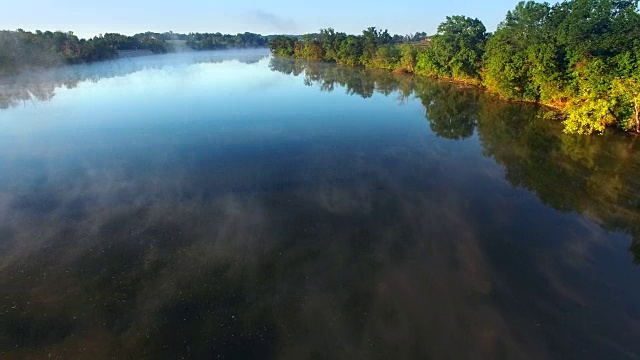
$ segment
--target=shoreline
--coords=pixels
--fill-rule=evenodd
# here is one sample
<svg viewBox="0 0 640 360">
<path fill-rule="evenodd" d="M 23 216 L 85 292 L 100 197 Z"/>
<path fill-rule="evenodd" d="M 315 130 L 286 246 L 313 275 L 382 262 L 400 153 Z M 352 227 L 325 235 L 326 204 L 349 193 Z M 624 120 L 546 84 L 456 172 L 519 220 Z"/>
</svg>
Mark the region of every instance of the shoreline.
<svg viewBox="0 0 640 360">
<path fill-rule="evenodd" d="M 557 117 L 552 120 L 562 124 L 567 119 L 567 115 L 566 105 L 562 106 L 552 103 L 520 99 L 511 99 L 503 97 L 498 92 L 493 91 L 477 81 L 469 80 L 458 78 L 434 75 L 427 75 L 414 72 L 406 71 L 406 69 L 396 69 L 392 70 L 384 68 L 374 67 L 369 67 L 362 65 L 341 64 L 334 61 L 311 60 L 289 56 L 278 55 L 272 52 L 270 56 L 286 59 L 303 61 L 357 69 L 362 69 L 372 71 L 383 71 L 393 75 L 406 76 L 413 78 L 428 78 L 440 82 L 453 84 L 461 89 L 473 89 L 500 100 L 511 103 L 516 103 L 537 106 L 547 111 L 553 112 Z M 629 131 L 613 126 L 608 126 L 603 131 L 595 134 L 600 135 L 609 133 L 636 138 L 640 135 L 640 133 Z"/>
<path fill-rule="evenodd" d="M 454 84 L 461 88 L 472 88 L 482 91 L 503 101 L 515 103 L 527 104 L 540 106 L 556 112 L 565 117 L 565 107 L 558 106 L 553 104 L 544 102 L 520 99 L 511 99 L 501 96 L 495 91 L 493 91 L 482 84 L 478 81 L 468 80 L 461 78 L 433 75 L 422 74 L 414 72 L 406 71 L 406 69 L 398 69 L 392 70 L 384 68 L 370 67 L 362 65 L 357 65 L 341 64 L 333 61 L 311 60 L 287 56 L 284 56 L 271 53 L 272 56 L 277 57 L 281 57 L 287 59 L 297 60 L 348 67 L 377 71 L 385 71 L 392 74 L 434 79 L 440 82 Z"/>
<path fill-rule="evenodd" d="M 70 63 L 63 62 L 49 66 L 37 66 L 29 65 L 21 67 L 19 70 L 13 71 L 7 71 L 0 67 L 0 80 L 6 78 L 23 75 L 33 72 L 41 72 L 75 66 L 97 64 L 124 59 L 149 58 L 166 55 L 187 54 L 195 54 L 209 52 L 243 50 L 257 50 L 261 49 L 268 50 L 268 47 L 234 47 L 236 48 L 213 49 L 193 49 L 190 51 L 171 51 L 160 53 L 155 53 L 150 50 L 117 50 L 119 55 L 114 57 L 92 61 L 85 61 Z M 119 56 L 121 52 L 124 56 Z"/>
</svg>

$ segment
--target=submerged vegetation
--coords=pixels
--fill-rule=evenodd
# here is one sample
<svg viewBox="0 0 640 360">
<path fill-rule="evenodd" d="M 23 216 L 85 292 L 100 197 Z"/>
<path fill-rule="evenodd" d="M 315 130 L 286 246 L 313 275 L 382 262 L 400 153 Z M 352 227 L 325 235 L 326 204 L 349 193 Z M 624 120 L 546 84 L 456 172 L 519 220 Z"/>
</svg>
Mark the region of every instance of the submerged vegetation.
<svg viewBox="0 0 640 360">
<path fill-rule="evenodd" d="M 259 47 L 265 47 L 268 39 L 258 34 L 248 33 L 233 35 L 198 33 L 184 34 L 147 32 L 129 36 L 113 33 L 109 33 L 88 39 L 80 39 L 71 32 L 59 32 L 43 31 L 29 32 L 20 29 L 16 31 L 0 31 L 0 75 L 19 72 L 27 69 L 44 68 L 65 64 L 71 64 L 112 59 L 118 57 L 118 51 L 129 50 L 147 50 L 153 53 L 164 53 L 176 50 L 177 45 L 184 45 L 183 49 L 207 50 L 216 49 Z"/>
<path fill-rule="evenodd" d="M 564 114 L 565 132 L 584 134 L 601 133 L 609 126 L 636 133 L 640 133 L 640 17 L 637 0 L 568 0 L 554 5 L 531 1 L 519 3 L 514 10 L 509 11 L 495 33 L 488 33 L 480 20 L 462 16 L 450 16 L 439 26 L 436 34 L 420 41 L 410 41 L 370 27 L 359 36 L 349 35 L 329 29 L 298 38 L 284 36 L 273 38 L 268 45 L 275 55 L 355 65 L 450 79 L 482 86 L 506 99 L 541 103 L 560 109 Z"/>
</svg>

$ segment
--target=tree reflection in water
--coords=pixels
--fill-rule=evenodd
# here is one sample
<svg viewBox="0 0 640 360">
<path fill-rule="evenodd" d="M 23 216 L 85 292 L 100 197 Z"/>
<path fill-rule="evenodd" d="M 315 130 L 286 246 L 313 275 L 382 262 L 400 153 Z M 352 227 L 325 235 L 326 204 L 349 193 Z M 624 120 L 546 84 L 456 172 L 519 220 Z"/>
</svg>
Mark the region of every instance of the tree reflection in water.
<svg viewBox="0 0 640 360">
<path fill-rule="evenodd" d="M 206 119 L 171 126 L 149 121 L 145 130 L 113 131 L 100 147 L 91 142 L 97 133 L 86 132 L 89 141 L 72 143 L 62 155 L 28 151 L 31 143 L 0 162 L 0 358 L 282 358 L 380 358 L 493 359 L 622 358 L 638 354 L 638 278 L 624 248 L 607 243 L 628 241 L 624 235 L 608 233 L 584 215 L 604 227 L 637 236 L 637 153 L 633 139 L 610 134 L 600 137 L 565 137 L 538 107 L 500 102 L 472 89 L 394 74 L 273 58 L 270 69 L 304 77 L 304 83 L 326 91 L 343 91 L 369 100 L 340 96 L 357 126 L 350 135 L 336 118 L 332 102 L 312 91 L 291 102 L 298 90 L 289 78 L 262 68 L 271 80 L 284 82 L 289 93 L 276 85 L 237 102 L 266 112 L 266 117 L 226 115 L 224 107 L 208 108 L 206 95 L 185 117 Z M 379 94 L 424 109 L 426 120 L 438 139 L 429 132 L 421 114 L 389 120 L 401 110 Z M 123 123 L 144 122 L 154 110 L 167 111 L 161 99 Z M 299 114 L 309 105 L 328 110 L 315 121 L 301 121 Z M 378 105 L 379 119 L 364 112 Z M 122 84 L 107 90 L 122 92 Z"/>
<path fill-rule="evenodd" d="M 603 136 L 578 136 L 565 134 L 552 113 L 534 105 L 503 102 L 472 88 L 463 88 L 459 85 L 426 78 L 418 78 L 388 72 L 346 67 L 279 57 L 273 57 L 270 63 L 271 70 L 296 75 L 304 74 L 304 84 L 319 86 L 322 91 L 333 91 L 336 83 L 345 88 L 348 94 L 370 98 L 374 92 L 387 96 L 397 94 L 401 102 L 413 96 L 421 101 L 425 109 L 425 117 L 436 136 L 448 139 L 465 139 L 477 132 L 485 152 L 505 167 L 506 175 L 511 184 L 533 191 L 544 203 L 562 211 L 577 212 L 591 217 L 607 229 L 624 232 L 634 237 L 630 249 L 634 256 L 634 262 L 640 264 L 640 151 L 636 138 L 611 131 Z"/>
<path fill-rule="evenodd" d="M 232 60 L 247 64 L 256 63 L 268 56 L 263 53 L 252 51 L 231 50 L 229 51 L 205 52 L 181 54 L 170 54 L 149 56 L 140 58 L 129 58 L 85 64 L 72 65 L 36 72 L 0 77 L 0 110 L 9 108 L 32 100 L 45 101 L 52 99 L 55 95 L 56 89 L 63 87 L 70 89 L 75 88 L 79 83 L 88 81 L 92 82 L 115 77 L 121 77 L 147 69 L 161 69 L 197 63 L 219 63 Z"/>
</svg>

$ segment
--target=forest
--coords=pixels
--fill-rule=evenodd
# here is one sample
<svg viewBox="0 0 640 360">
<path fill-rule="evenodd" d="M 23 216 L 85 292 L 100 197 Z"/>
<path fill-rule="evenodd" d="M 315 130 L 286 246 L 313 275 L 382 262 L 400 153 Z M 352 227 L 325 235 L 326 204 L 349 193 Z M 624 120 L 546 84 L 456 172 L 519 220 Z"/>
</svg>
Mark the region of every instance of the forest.
<svg viewBox="0 0 640 360">
<path fill-rule="evenodd" d="M 30 32 L 19 29 L 16 31 L 0 30 L 0 75 L 11 74 L 32 69 L 45 68 L 55 66 L 112 59 L 118 56 L 117 50 L 149 50 L 154 53 L 166 53 L 174 50 L 171 40 L 177 40 L 184 41 L 187 46 L 195 50 L 225 49 L 230 48 L 263 47 L 267 46 L 267 38 L 257 34 L 248 33 L 233 35 L 199 33 L 179 34 L 171 32 L 163 33 L 146 32 L 130 36 L 114 33 L 108 33 L 88 39 L 79 38 L 71 32 L 52 31 L 40 31 Z"/>
<path fill-rule="evenodd" d="M 637 0 L 567 0 L 553 5 L 531 1 L 521 2 L 507 14 L 494 33 L 489 33 L 480 20 L 464 16 L 449 16 L 438 28 L 436 34 L 418 40 L 399 36 L 371 27 L 363 31 L 362 35 L 349 35 L 330 28 L 298 38 L 283 36 L 272 38 L 269 43 L 270 50 L 276 55 L 348 65 L 389 70 L 439 78 L 480 86 L 504 99 L 540 103 L 554 108 L 563 113 L 564 132 L 582 134 L 603 133 L 606 128 L 615 128 L 633 133 L 640 133 L 640 14 Z"/>
<path fill-rule="evenodd" d="M 190 47 L 196 50 L 211 50 L 231 48 L 242 48 L 246 47 L 250 48 L 263 47 L 267 47 L 268 43 L 267 38 L 261 35 L 247 32 L 243 34 L 232 35 L 217 33 L 192 33 L 188 35 L 186 44 Z"/>
</svg>

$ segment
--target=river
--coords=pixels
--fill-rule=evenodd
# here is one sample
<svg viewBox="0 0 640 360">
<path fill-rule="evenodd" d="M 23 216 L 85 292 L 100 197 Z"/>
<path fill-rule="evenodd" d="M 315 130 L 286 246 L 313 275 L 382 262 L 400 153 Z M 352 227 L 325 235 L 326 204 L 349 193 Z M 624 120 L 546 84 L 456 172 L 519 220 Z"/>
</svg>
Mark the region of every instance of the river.
<svg viewBox="0 0 640 360">
<path fill-rule="evenodd" d="M 4 358 L 80 358 L 175 359 L 180 358 L 273 359 L 635 359 L 640 357 L 640 202 L 640 144 L 635 137 L 612 132 L 599 136 L 563 135 L 556 114 L 537 106 L 504 102 L 477 90 L 423 78 L 272 57 L 263 49 L 161 55 L 74 66 L 0 79 L 0 355 Z"/>
</svg>

